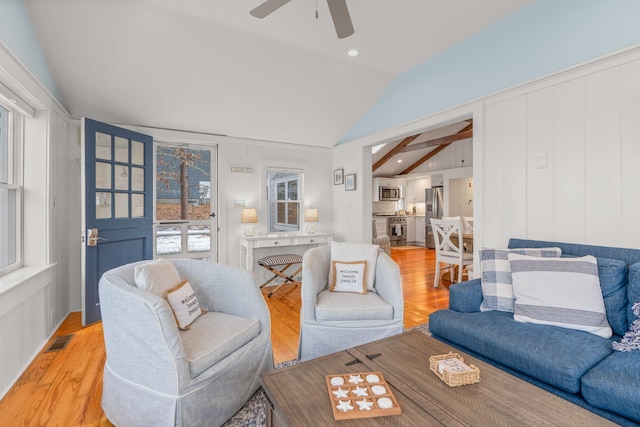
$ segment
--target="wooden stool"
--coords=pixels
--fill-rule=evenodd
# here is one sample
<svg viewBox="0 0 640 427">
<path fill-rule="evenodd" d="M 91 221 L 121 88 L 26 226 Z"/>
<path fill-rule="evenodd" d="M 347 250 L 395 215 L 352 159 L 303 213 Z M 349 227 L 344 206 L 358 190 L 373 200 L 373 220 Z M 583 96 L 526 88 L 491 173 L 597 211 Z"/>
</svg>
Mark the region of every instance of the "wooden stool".
<svg viewBox="0 0 640 427">
<path fill-rule="evenodd" d="M 270 283 L 278 277 L 284 278 L 284 282 L 279 285 L 273 290 L 269 292 L 267 296 L 270 298 L 274 292 L 287 283 L 291 283 L 297 286 L 302 283 L 294 279 L 295 276 L 302 271 L 302 256 L 293 254 L 284 254 L 282 255 L 274 255 L 265 257 L 258 260 L 259 265 L 274 274 L 271 278 L 264 282 L 259 288 L 262 288 Z M 292 274 L 290 275 L 284 272 L 294 264 L 300 264 L 300 267 Z M 276 267 L 283 267 L 280 269 L 274 267 Z"/>
</svg>

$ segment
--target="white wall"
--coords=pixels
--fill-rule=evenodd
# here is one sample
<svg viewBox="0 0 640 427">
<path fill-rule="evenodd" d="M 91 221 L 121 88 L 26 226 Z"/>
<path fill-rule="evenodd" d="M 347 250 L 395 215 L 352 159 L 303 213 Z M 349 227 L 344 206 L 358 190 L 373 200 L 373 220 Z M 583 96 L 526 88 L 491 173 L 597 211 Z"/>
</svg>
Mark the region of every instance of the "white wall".
<svg viewBox="0 0 640 427">
<path fill-rule="evenodd" d="M 34 117 L 25 117 L 24 128 L 23 178 L 24 192 L 24 222 L 23 243 L 24 267 L 0 277 L 0 372 L 0 398 L 4 395 L 46 342 L 69 312 L 69 277 L 68 273 L 69 251 L 66 214 L 69 197 L 65 164 L 67 156 L 67 114 L 42 86 L 4 46 L 0 43 L 0 80 L 28 104 L 36 110 Z"/>
<path fill-rule="evenodd" d="M 640 229 L 636 226 L 640 203 L 637 186 L 640 181 L 640 118 L 640 49 L 635 49 L 535 83 L 508 91 L 485 101 L 484 116 L 483 190 L 484 244 L 488 246 L 503 246 L 513 237 L 624 247 L 640 247 Z"/>
</svg>

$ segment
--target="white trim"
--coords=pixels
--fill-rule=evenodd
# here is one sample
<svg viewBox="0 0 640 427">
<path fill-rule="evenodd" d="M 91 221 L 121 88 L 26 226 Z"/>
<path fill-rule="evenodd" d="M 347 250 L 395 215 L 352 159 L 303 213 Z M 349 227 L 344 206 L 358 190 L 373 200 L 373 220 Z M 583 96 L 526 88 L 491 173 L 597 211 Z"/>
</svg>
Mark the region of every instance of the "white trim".
<svg viewBox="0 0 640 427">
<path fill-rule="evenodd" d="M 53 267 L 57 264 L 50 264 L 43 267 L 23 267 L 0 278 L 0 318 L 18 306 L 23 302 L 33 295 L 42 288 L 53 282 Z"/>
</svg>

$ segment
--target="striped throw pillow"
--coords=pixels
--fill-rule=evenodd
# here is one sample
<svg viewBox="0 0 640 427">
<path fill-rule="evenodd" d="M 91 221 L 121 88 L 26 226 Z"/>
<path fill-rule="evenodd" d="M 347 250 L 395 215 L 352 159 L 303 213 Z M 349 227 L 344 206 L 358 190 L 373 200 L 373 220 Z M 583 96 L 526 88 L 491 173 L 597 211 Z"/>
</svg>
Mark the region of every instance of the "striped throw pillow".
<svg viewBox="0 0 640 427">
<path fill-rule="evenodd" d="M 612 337 L 612 330 L 608 322 L 598 274 L 597 259 L 591 255 L 578 258 L 544 258 L 513 254 L 508 254 L 512 275 L 513 292 L 515 297 L 514 320 L 521 322 L 551 325 L 588 332 L 606 338 Z"/>
<path fill-rule="evenodd" d="M 481 311 L 497 311 L 514 312 L 514 299 L 512 288 L 511 270 L 507 256 L 510 253 L 542 257 L 561 257 L 561 249 L 557 247 L 549 247 L 547 248 L 496 249 L 481 248 L 479 252 L 481 267 L 481 284 L 483 299 L 480 308 Z"/>
</svg>

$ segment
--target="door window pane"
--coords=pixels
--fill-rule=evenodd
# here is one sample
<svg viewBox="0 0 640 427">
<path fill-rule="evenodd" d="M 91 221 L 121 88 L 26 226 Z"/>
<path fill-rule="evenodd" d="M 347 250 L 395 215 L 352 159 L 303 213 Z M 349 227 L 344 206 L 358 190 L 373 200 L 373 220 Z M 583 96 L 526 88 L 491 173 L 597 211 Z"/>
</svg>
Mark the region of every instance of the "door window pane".
<svg viewBox="0 0 640 427">
<path fill-rule="evenodd" d="M 142 168 L 133 167 L 129 170 L 131 170 L 131 181 L 132 191 L 144 191 L 145 187 L 144 178 L 144 169 Z"/>
<path fill-rule="evenodd" d="M 144 166 L 144 144 L 140 142 L 135 141 L 131 141 L 131 163 L 133 164 L 140 165 Z"/>
<path fill-rule="evenodd" d="M 111 218 L 111 193 L 107 192 L 96 192 L 96 218 L 103 219 L 107 218 Z"/>
<path fill-rule="evenodd" d="M 115 193 L 115 218 L 129 218 L 129 193 Z"/>
<path fill-rule="evenodd" d="M 96 132 L 96 158 L 98 159 L 111 160 L 111 154 L 112 150 L 111 141 L 111 136 L 107 134 Z"/>
<path fill-rule="evenodd" d="M 136 218 L 140 217 L 144 217 L 144 194 L 132 194 L 131 196 L 132 210 L 132 217 Z"/>
<path fill-rule="evenodd" d="M 179 226 L 158 226 L 156 234 L 156 251 L 158 255 L 169 254 L 177 254 L 181 253 L 181 231 Z"/>
<path fill-rule="evenodd" d="M 210 150 L 196 150 L 185 148 L 158 146 L 157 151 L 156 216 L 158 220 L 208 220 L 211 213 L 210 203 L 211 197 L 210 180 Z"/>
<path fill-rule="evenodd" d="M 115 161 L 125 163 L 129 163 L 129 141 L 124 138 L 115 136 Z"/>
<path fill-rule="evenodd" d="M 122 165 L 115 165 L 116 172 L 115 179 L 115 189 L 120 190 L 129 190 L 129 167 Z"/>
<path fill-rule="evenodd" d="M 105 189 L 112 189 L 111 185 L 112 165 L 107 163 L 100 162 L 96 162 L 96 168 L 95 166 L 96 176 L 96 185 L 95 183 L 96 188 Z"/>
<path fill-rule="evenodd" d="M 202 225 L 190 225 L 188 228 L 188 252 L 206 252 L 210 251 L 211 247 L 211 242 L 210 233 L 211 227 Z"/>
</svg>

